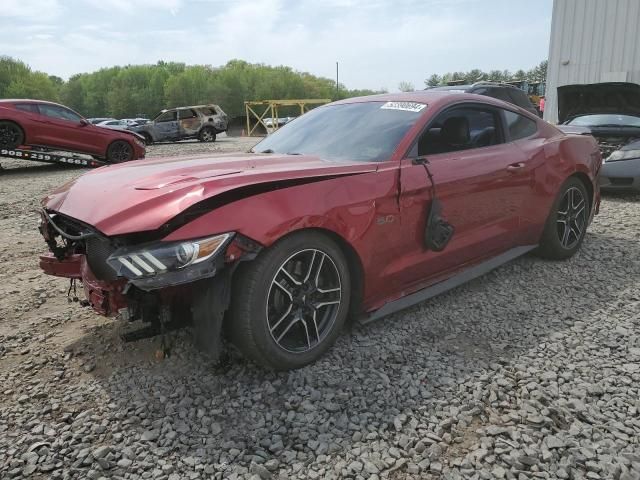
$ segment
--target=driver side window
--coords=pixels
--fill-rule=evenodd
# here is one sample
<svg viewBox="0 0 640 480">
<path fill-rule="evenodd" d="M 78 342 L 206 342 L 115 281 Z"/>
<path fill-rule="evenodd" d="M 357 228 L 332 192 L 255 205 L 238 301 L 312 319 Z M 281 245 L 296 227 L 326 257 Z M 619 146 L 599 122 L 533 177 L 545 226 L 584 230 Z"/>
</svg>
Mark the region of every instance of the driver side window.
<svg viewBox="0 0 640 480">
<path fill-rule="evenodd" d="M 65 108 L 56 105 L 48 104 L 39 104 L 39 110 L 42 115 L 53 118 L 71 121 L 76 122 L 80 122 L 81 117 L 74 112 Z"/>
<path fill-rule="evenodd" d="M 498 115 L 496 111 L 490 107 L 476 106 L 456 107 L 440 113 L 421 136 L 417 145 L 417 156 L 423 156 L 486 147 L 503 143 L 500 133 Z"/>
<path fill-rule="evenodd" d="M 166 122 L 175 121 L 176 119 L 176 111 L 167 111 L 160 115 L 155 121 L 158 122 Z"/>
</svg>

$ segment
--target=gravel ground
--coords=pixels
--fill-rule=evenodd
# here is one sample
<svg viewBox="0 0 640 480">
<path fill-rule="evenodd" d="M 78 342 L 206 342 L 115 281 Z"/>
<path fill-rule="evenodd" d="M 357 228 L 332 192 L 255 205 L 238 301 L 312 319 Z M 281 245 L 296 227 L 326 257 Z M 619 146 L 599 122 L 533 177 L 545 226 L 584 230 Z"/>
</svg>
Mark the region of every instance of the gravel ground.
<svg viewBox="0 0 640 480">
<path fill-rule="evenodd" d="M 33 212 L 44 193 L 83 171 L 7 161 L 0 177 L 0 397 L 0 478 L 107 479 L 330 478 L 610 479 L 640 479 L 640 195 L 606 197 L 580 253 L 568 262 L 552 263 L 527 256 L 451 292 L 366 327 L 350 326 L 327 356 L 314 365 L 289 373 L 270 373 L 236 357 L 224 368 L 212 365 L 192 347 L 188 330 L 177 334 L 171 357 L 159 361 L 157 338 L 124 345 L 118 337 L 126 326 L 115 320 L 104 319 L 66 299 L 66 282 L 39 274 L 36 255 L 44 250 Z M 251 139 L 221 139 L 212 146 L 197 143 L 151 146 L 148 156 L 227 150 L 247 150 Z"/>
</svg>

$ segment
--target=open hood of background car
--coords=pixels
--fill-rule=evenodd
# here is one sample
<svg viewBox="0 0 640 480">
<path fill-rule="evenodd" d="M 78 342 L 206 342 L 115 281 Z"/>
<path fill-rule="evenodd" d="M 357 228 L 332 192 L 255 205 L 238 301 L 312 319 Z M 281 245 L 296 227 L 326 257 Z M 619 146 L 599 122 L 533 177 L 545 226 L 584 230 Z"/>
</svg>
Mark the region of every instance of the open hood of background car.
<svg viewBox="0 0 640 480">
<path fill-rule="evenodd" d="M 377 170 L 377 163 L 355 162 L 341 163 L 324 161 L 317 157 L 303 155 L 255 154 L 238 154 L 234 155 L 205 155 L 134 161 L 100 168 L 81 176 L 56 190 L 43 200 L 43 205 L 46 209 L 63 214 L 92 226 L 107 236 L 156 230 L 189 207 L 227 192 L 242 191 L 244 195 L 251 195 L 273 188 L 279 188 L 341 176 L 373 172 Z M 234 195 L 227 195 L 227 202 L 234 199 Z"/>
<path fill-rule="evenodd" d="M 557 88 L 558 102 L 558 118 L 560 124 L 578 115 L 607 113 L 614 114 L 640 114 L 640 85 L 632 83 L 618 82 L 562 86 Z"/>
</svg>

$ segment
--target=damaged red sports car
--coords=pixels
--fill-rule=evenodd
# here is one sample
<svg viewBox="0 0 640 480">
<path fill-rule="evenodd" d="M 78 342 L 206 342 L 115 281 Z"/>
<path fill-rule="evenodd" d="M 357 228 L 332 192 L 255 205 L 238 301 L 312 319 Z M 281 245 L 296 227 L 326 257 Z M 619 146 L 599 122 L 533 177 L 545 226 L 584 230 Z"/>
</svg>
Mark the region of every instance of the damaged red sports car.
<svg viewBox="0 0 640 480">
<path fill-rule="evenodd" d="M 575 254 L 599 205 L 597 178 L 602 159 L 592 137 L 567 135 L 518 107 L 487 97 L 461 93 L 426 91 L 348 99 L 312 110 L 261 141 L 250 153 L 155 159 L 105 167 L 86 174 L 56 190 L 43 200 L 41 231 L 52 252 L 41 257 L 41 268 L 48 274 L 81 280 L 88 303 L 98 312 L 161 325 L 192 322 L 196 341 L 211 354 L 219 354 L 224 337 L 259 364 L 276 369 L 298 368 L 319 358 L 335 341 L 347 317 L 370 321 L 424 300 L 532 250 L 547 258 L 563 259 Z"/>
</svg>

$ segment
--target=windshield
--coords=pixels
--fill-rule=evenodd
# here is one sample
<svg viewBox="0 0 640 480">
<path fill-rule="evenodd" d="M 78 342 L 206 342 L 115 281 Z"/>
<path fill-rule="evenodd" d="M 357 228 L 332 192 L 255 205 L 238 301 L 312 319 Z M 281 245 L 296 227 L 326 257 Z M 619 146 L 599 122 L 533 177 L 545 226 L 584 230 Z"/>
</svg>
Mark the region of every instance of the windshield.
<svg viewBox="0 0 640 480">
<path fill-rule="evenodd" d="M 288 123 L 255 146 L 252 151 L 260 153 L 303 154 L 318 156 L 324 159 L 338 161 L 344 160 L 355 161 L 383 161 L 389 159 L 399 143 L 421 114 L 426 105 L 412 102 L 363 102 L 319 107 Z"/>
<path fill-rule="evenodd" d="M 569 125 L 580 126 L 587 126 L 596 127 L 601 126 L 640 127 L 640 117 L 627 115 L 609 114 L 595 114 L 593 115 L 587 115 L 576 117 L 568 122 Z"/>
</svg>

